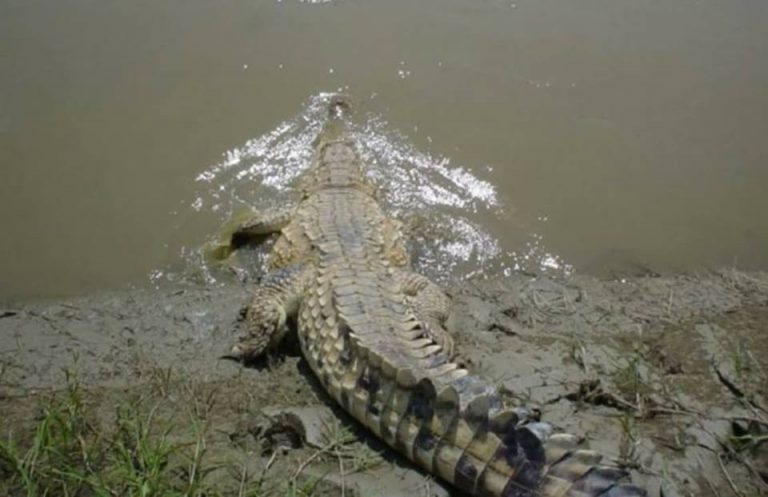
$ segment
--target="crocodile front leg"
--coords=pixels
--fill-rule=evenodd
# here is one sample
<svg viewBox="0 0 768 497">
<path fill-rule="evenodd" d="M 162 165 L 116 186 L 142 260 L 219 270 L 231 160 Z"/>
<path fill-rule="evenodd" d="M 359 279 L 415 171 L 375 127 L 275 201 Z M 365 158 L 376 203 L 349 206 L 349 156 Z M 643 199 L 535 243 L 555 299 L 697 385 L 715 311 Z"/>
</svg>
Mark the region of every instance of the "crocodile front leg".
<svg viewBox="0 0 768 497">
<path fill-rule="evenodd" d="M 242 359 L 253 359 L 276 347 L 283 338 L 288 330 L 286 323 L 288 318 L 296 315 L 308 278 L 312 273 L 310 265 L 297 265 L 273 273 L 255 289 L 253 299 L 246 313 L 247 332 L 231 350 L 230 357 Z"/>
<path fill-rule="evenodd" d="M 425 276 L 409 271 L 398 271 L 396 276 L 416 315 L 425 326 L 427 335 L 439 345 L 451 359 L 454 355 L 454 340 L 450 333 L 446 330 L 445 325 L 450 313 L 451 303 L 450 299 L 438 285 Z"/>
<path fill-rule="evenodd" d="M 270 235 L 280 231 L 289 224 L 295 209 L 291 207 L 264 211 L 260 213 L 249 211 L 241 212 L 235 215 L 225 223 L 217 240 L 208 242 L 203 250 L 206 260 L 213 263 L 226 265 L 232 267 L 237 274 L 243 271 L 231 262 L 232 256 L 236 250 L 244 245 L 263 242 Z"/>
<path fill-rule="evenodd" d="M 287 208 L 272 209 L 253 214 L 250 218 L 239 224 L 231 236 L 233 246 L 239 246 L 255 240 L 257 241 L 266 236 L 280 231 L 288 225 L 294 215 L 295 207 L 285 207 Z"/>
</svg>

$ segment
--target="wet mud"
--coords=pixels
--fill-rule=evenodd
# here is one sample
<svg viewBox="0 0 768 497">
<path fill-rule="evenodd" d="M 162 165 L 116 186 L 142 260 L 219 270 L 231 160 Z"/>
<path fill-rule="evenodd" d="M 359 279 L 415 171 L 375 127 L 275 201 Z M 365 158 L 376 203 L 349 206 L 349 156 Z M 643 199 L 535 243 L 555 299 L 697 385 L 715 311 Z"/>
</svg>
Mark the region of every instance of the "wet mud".
<svg viewBox="0 0 768 497">
<path fill-rule="evenodd" d="M 170 448 L 162 470 L 168 481 L 157 482 L 156 495 L 176 495 L 167 489 L 200 495 L 455 495 L 369 436 L 329 402 L 308 371 L 295 346 L 288 344 L 273 358 L 246 366 L 224 357 L 242 327 L 240 310 L 247 303 L 249 283 L 233 282 L 216 286 L 186 283 L 157 290 L 128 290 L 63 301 L 0 305 L 0 440 L 11 440 L 21 455 L 34 445 L 41 421 L 58 404 L 82 410 L 85 429 L 80 446 L 109 439 L 101 459 L 109 460 L 116 434 L 140 421 L 148 440 L 168 442 Z M 609 460 L 632 470 L 633 478 L 654 496 L 766 496 L 768 473 L 768 273 L 726 270 L 699 274 L 638 277 L 606 281 L 578 274 L 562 280 L 522 275 L 465 282 L 447 288 L 455 303 L 451 322 L 462 362 L 498 383 L 511 402 L 538 406 L 555 427 L 584 436 L 586 442 Z M 26 495 L 8 453 L 0 453 L 0 494 Z"/>
</svg>

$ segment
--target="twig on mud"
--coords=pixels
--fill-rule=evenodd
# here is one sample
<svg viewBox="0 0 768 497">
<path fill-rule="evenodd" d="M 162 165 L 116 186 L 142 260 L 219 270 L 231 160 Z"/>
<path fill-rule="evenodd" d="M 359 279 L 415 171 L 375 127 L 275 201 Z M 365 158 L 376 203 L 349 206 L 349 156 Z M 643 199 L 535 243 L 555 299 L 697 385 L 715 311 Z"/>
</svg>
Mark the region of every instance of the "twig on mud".
<svg viewBox="0 0 768 497">
<path fill-rule="evenodd" d="M 648 410 L 648 414 L 656 414 L 679 415 L 698 415 L 696 413 L 686 410 L 666 408 L 664 407 L 653 407 Z"/>
<path fill-rule="evenodd" d="M 278 451 L 274 451 L 271 456 L 266 465 L 265 464 L 264 472 L 268 471 L 274 463 L 275 460 L 278 453 Z"/>
<path fill-rule="evenodd" d="M 675 415 L 698 415 L 699 413 L 689 410 L 678 404 L 675 409 L 660 406 L 650 398 L 648 403 L 641 394 L 636 394 L 637 403 L 630 402 L 622 397 L 605 389 L 597 383 L 593 382 L 589 383 L 581 382 L 579 385 L 579 392 L 567 394 L 546 402 L 546 404 L 551 404 L 564 398 L 573 402 L 583 402 L 595 405 L 603 405 L 623 411 L 631 411 L 637 413 L 637 418 L 644 419 L 658 414 Z"/>
<path fill-rule="evenodd" d="M 338 450 L 338 446 L 336 446 L 334 452 L 339 464 L 339 469 L 341 492 L 341 497 L 346 497 L 345 471 L 342 457 Z"/>
<path fill-rule="evenodd" d="M 733 481 L 724 464 L 722 460 L 722 456 L 718 453 L 717 458 L 718 462 L 723 473 L 730 486 L 736 495 L 740 497 L 744 497 L 744 495 L 738 488 Z"/>
<path fill-rule="evenodd" d="M 590 374 L 590 367 L 587 356 L 586 348 L 583 342 L 579 339 L 575 339 L 575 343 L 573 344 L 570 352 L 571 357 L 584 372 L 588 375 Z"/>
<path fill-rule="evenodd" d="M 765 371 L 761 365 L 761 361 L 757 360 L 752 352 L 753 351 L 746 351 L 746 353 L 750 358 L 752 361 L 752 365 L 753 365 L 758 369 L 760 374 L 765 377 Z"/>
<path fill-rule="evenodd" d="M 192 463 L 189 470 L 188 483 L 189 487 L 192 488 L 198 476 L 199 466 L 200 464 L 201 452 L 205 450 L 205 448 L 200 446 L 205 443 L 202 444 L 199 438 L 195 445 L 195 449 Z"/>
<path fill-rule="evenodd" d="M 274 463 L 279 451 L 275 450 L 262 470 L 257 482 L 257 488 L 261 490 L 267 473 Z M 246 482 L 248 478 L 247 466 L 245 462 L 243 462 L 238 493 L 238 497 L 244 497 L 246 494 Z"/>
<path fill-rule="evenodd" d="M 748 435 L 743 436 L 737 436 L 731 437 L 731 440 L 745 443 L 746 445 L 756 447 L 764 442 L 768 441 L 768 435 L 756 436 Z"/>
<path fill-rule="evenodd" d="M 733 421 L 739 421 L 752 422 L 763 425 L 768 427 L 768 420 L 759 417 L 743 416 L 730 416 L 728 417 L 719 418 L 724 420 Z"/>
<path fill-rule="evenodd" d="M 675 452 L 682 453 L 684 452 L 686 447 L 679 441 L 679 436 L 675 436 L 674 443 L 668 442 L 667 437 L 657 436 L 650 436 L 649 438 L 657 443 L 657 444 L 667 448 Z"/>
<path fill-rule="evenodd" d="M 242 466 L 240 482 L 239 481 L 238 497 L 244 497 L 245 495 L 245 482 L 247 477 L 247 473 L 246 464 L 244 463 L 243 462 Z"/>
<path fill-rule="evenodd" d="M 302 462 L 294 473 L 292 479 L 297 479 L 306 467 L 319 456 L 332 450 L 338 445 L 337 441 L 333 441 L 327 445 L 316 451 L 309 457 L 304 461 Z"/>
<path fill-rule="evenodd" d="M 617 395 L 607 391 L 603 391 L 603 395 L 604 395 L 614 402 L 623 406 L 630 410 L 635 411 L 639 413 L 641 418 L 644 411 L 641 404 L 634 404 L 624 399 Z"/>
</svg>

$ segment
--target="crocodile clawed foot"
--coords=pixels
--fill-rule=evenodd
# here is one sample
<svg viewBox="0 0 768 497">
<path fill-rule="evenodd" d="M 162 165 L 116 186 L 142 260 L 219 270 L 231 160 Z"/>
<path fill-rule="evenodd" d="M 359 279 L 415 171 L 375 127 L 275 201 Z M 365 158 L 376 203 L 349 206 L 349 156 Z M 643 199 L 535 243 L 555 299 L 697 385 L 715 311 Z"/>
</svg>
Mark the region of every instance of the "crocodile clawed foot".
<svg viewBox="0 0 768 497">
<path fill-rule="evenodd" d="M 271 352 L 275 351 L 289 330 L 285 325 L 285 318 L 283 308 L 269 300 L 256 297 L 253 304 L 240 312 L 240 319 L 245 321 L 247 328 L 246 333 L 240 336 L 237 342 L 224 357 L 230 359 L 249 362 L 263 358 Z"/>
<path fill-rule="evenodd" d="M 265 356 L 265 348 L 263 344 L 256 340 L 252 340 L 252 337 L 244 337 L 239 343 L 235 345 L 226 353 L 221 356 L 223 358 L 244 362 L 248 362 L 260 359 Z"/>
<path fill-rule="evenodd" d="M 248 362 L 262 358 L 267 355 L 269 348 L 270 350 L 271 340 L 275 334 L 264 331 L 264 326 L 254 326 L 254 322 L 250 322 L 248 331 L 239 337 L 238 341 L 223 357 L 229 359 Z M 247 308 L 245 311 L 240 311 L 247 323 L 249 317 Z"/>
</svg>

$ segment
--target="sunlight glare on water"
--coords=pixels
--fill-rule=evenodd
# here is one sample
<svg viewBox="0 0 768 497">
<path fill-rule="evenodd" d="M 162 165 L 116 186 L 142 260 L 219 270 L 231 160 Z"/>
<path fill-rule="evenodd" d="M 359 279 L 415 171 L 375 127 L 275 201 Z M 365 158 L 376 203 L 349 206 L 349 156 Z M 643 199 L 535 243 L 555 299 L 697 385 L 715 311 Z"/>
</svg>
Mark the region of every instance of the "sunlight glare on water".
<svg viewBox="0 0 768 497">
<path fill-rule="evenodd" d="M 505 248 L 477 221 L 478 215 L 502 216 L 505 210 L 494 185 L 478 177 L 469 169 L 455 164 L 447 157 L 437 157 L 415 148 L 404 134 L 395 129 L 379 114 L 359 108 L 353 117 L 351 129 L 360 146 L 360 154 L 368 168 L 368 174 L 380 191 L 380 202 L 387 212 L 404 222 L 409 235 L 415 269 L 440 281 L 518 271 L 570 273 L 570 267 L 556 255 L 547 252 L 540 236 L 533 233 L 524 247 Z M 263 210 L 296 200 L 293 189 L 302 173 L 310 166 L 313 141 L 325 122 L 327 103 L 334 93 L 319 93 L 308 100 L 298 115 L 279 124 L 271 131 L 223 154 L 223 160 L 197 175 L 200 191 L 190 205 L 197 212 L 209 211 L 217 213 L 223 223 L 236 214 L 248 209 Z M 190 251 L 192 264 L 200 264 L 199 252 Z"/>
</svg>

